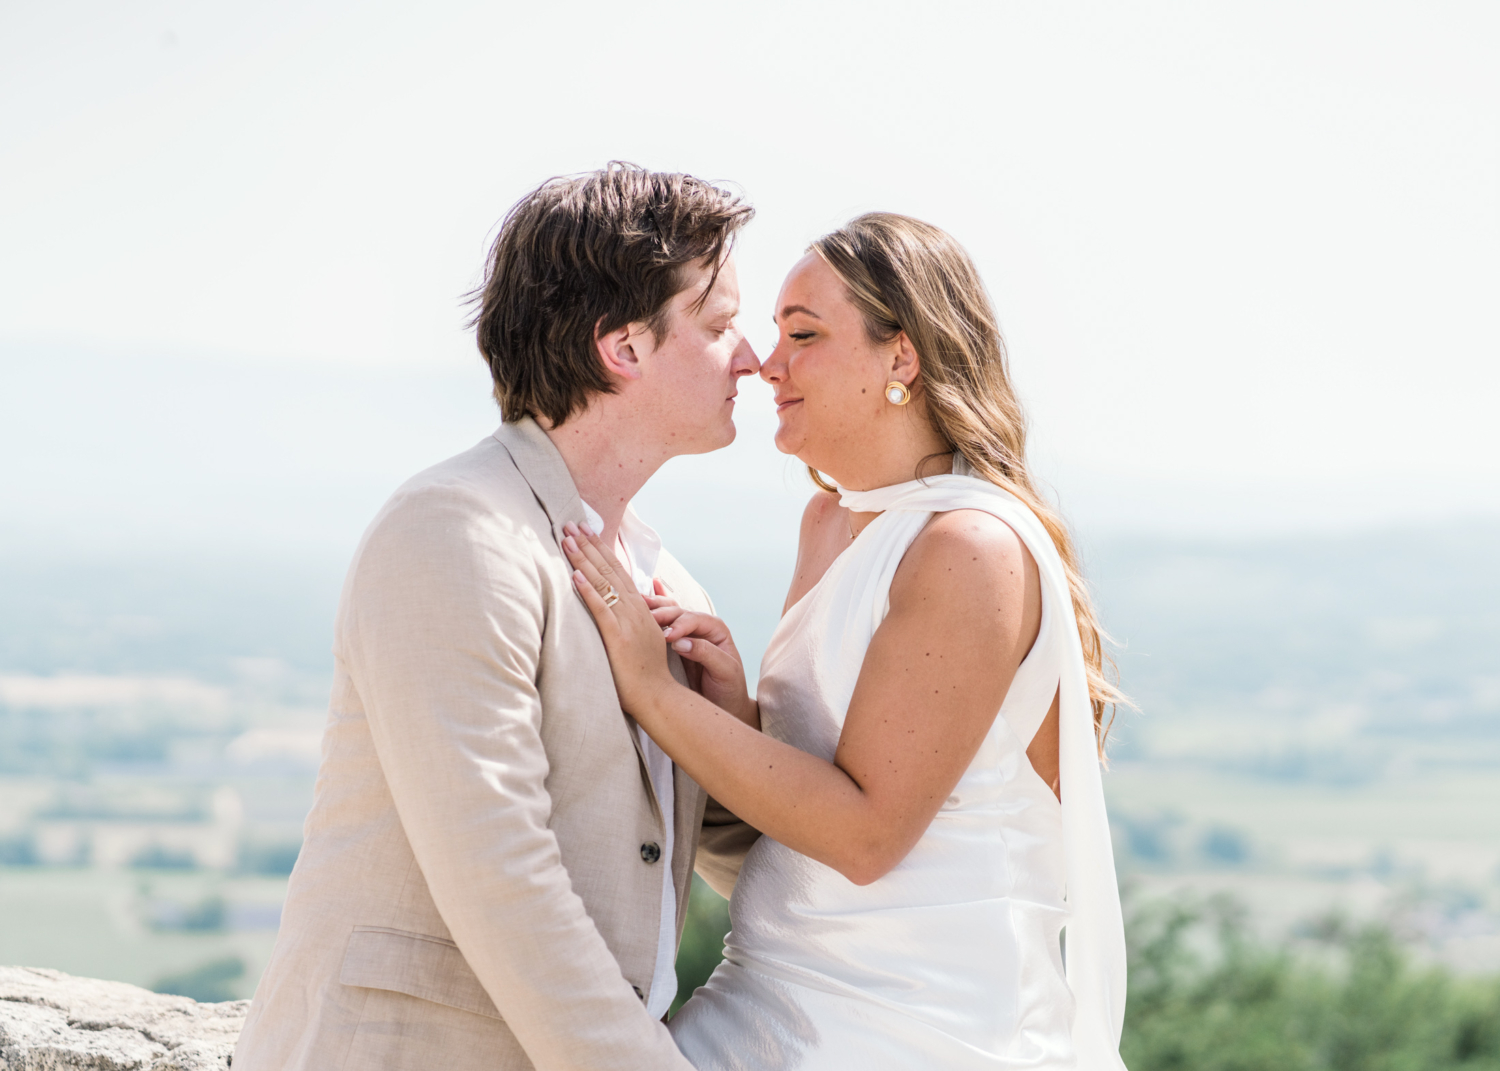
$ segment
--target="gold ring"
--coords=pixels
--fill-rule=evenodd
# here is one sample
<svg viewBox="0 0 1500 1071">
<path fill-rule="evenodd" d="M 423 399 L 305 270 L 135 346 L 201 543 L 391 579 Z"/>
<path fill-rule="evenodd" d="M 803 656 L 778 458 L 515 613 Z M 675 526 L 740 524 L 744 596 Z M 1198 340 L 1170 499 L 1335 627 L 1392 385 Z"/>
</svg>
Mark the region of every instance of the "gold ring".
<svg viewBox="0 0 1500 1071">
<path fill-rule="evenodd" d="M 612 585 L 608 585 L 606 591 L 603 596 L 603 601 L 607 607 L 612 607 L 619 601 L 620 597 Z"/>
</svg>

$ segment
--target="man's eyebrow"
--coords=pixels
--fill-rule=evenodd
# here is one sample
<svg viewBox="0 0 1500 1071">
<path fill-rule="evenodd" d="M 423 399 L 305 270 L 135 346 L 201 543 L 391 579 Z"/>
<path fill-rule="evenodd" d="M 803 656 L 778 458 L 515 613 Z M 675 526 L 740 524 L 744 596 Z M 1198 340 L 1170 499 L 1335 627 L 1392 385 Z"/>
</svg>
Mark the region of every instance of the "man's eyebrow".
<svg viewBox="0 0 1500 1071">
<path fill-rule="evenodd" d="M 817 319 L 821 319 L 821 317 L 810 309 L 801 305 L 788 305 L 781 310 L 780 317 L 784 318 L 788 317 L 794 313 L 802 313 Z M 777 317 L 773 317 L 774 322 Z"/>
</svg>

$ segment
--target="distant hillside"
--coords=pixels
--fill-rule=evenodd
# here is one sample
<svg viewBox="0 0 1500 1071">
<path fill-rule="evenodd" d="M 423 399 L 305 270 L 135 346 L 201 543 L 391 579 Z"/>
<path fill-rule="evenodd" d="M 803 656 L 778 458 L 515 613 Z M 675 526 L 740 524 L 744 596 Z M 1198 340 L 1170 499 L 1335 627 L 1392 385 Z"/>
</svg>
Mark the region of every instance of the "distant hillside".
<svg viewBox="0 0 1500 1071">
<path fill-rule="evenodd" d="M 1088 561 L 1106 621 L 1120 642 L 1121 681 L 1142 709 L 1122 712 L 1112 737 L 1108 792 L 1120 875 L 1140 896 L 1232 894 L 1247 903 L 1261 931 L 1279 940 L 1332 910 L 1388 920 L 1429 957 L 1466 971 L 1494 971 L 1500 964 L 1500 660 L 1500 524 L 1477 523 L 1291 539 L 1193 542 L 1138 538 L 1095 541 Z M 62 895 L 79 897 L 93 922 L 79 930 L 73 916 L 0 928 L 0 952 L 146 982 L 179 962 L 146 967 L 101 900 L 127 888 L 97 869 L 48 870 L 61 856 L 134 859 L 135 872 L 234 855 L 238 883 L 217 902 L 212 870 L 183 872 L 181 889 L 135 894 L 140 917 L 214 902 L 240 923 L 196 937 L 201 961 L 223 956 L 232 937 L 251 986 L 268 951 L 279 887 L 254 885 L 289 867 L 311 793 L 327 694 L 333 616 L 346 563 L 340 556 L 223 553 L 96 558 L 0 555 L 0 861 L 15 896 L 0 907 L 33 921 Z M 791 563 L 786 546 L 710 539 L 715 511 L 694 503 L 699 534 L 663 526 L 670 545 L 713 595 L 753 668 L 777 622 Z M 242 824 L 185 823 L 218 793 L 243 808 Z M 136 834 L 178 837 L 144 845 L 120 839 L 128 817 Z"/>
<path fill-rule="evenodd" d="M 1500 763 L 1500 523 L 1470 523 L 1309 538 L 1177 545 L 1157 540 L 1120 540 L 1101 545 L 1092 562 L 1104 616 L 1123 648 L 1119 656 L 1124 685 L 1142 707 L 1143 715 L 1126 717 L 1121 734 L 1122 755 L 1196 754 L 1281 777 L 1365 778 L 1399 755 L 1416 760 Z"/>
<path fill-rule="evenodd" d="M 157 556 L 137 555 L 94 560 L 11 553 L 0 558 L 0 673 L 186 674 L 219 683 L 231 679 L 235 658 L 274 658 L 301 672 L 324 675 L 331 671 L 332 620 L 346 563 L 326 555 L 248 557 L 242 554 Z"/>
<path fill-rule="evenodd" d="M 1399 743 L 1407 753 L 1488 762 L 1500 759 L 1500 522 L 1474 522 L 1346 535 L 1229 542 L 1133 538 L 1098 541 L 1088 563 L 1107 624 L 1120 643 L 1121 681 L 1143 710 L 1122 715 L 1115 752 L 1122 758 L 1181 755 L 1230 763 L 1274 777 L 1348 777 Z M 331 625 L 346 562 L 332 555 L 135 557 L 81 561 L 12 555 L 0 558 L 0 673 L 186 674 L 210 682 L 234 681 L 240 659 L 274 659 L 299 676 L 323 680 L 330 668 Z M 701 542 L 678 553 L 709 590 L 755 662 L 779 616 L 790 563 L 780 551 L 719 556 Z"/>
</svg>

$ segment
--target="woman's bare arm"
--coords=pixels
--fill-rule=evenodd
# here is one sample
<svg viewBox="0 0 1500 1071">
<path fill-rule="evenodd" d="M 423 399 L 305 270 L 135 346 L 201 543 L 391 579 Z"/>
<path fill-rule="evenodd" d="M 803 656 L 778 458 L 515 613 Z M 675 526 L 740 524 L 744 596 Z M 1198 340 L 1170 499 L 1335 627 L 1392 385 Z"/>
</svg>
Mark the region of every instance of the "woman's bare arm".
<svg viewBox="0 0 1500 1071">
<path fill-rule="evenodd" d="M 912 545 L 892 582 L 889 613 L 869 646 L 832 764 L 766 736 L 678 684 L 665 671 L 665 644 L 644 603 L 622 598 L 611 610 L 598 594 L 609 586 L 628 592 L 610 557 L 590 539 L 565 545 L 579 572 L 580 590 L 601 627 L 623 703 L 661 747 L 717 800 L 762 832 L 865 885 L 895 866 L 918 840 L 977 752 L 1040 625 L 1040 586 L 1036 568 L 1020 539 L 1002 521 L 975 510 L 937 515 Z"/>
</svg>

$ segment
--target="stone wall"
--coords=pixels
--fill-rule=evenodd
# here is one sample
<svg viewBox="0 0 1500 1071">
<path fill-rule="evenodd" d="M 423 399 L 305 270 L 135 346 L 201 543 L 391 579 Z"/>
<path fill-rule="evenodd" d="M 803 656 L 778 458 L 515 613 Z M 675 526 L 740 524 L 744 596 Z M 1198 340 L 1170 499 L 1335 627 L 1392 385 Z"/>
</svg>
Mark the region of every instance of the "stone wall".
<svg viewBox="0 0 1500 1071">
<path fill-rule="evenodd" d="M 11 1071 L 223 1071 L 229 1067 L 230 1056 L 248 1008 L 248 1000 L 203 1005 L 185 997 L 162 995 L 128 984 L 76 977 L 42 968 L 0 967 L 0 1069 Z"/>
</svg>

